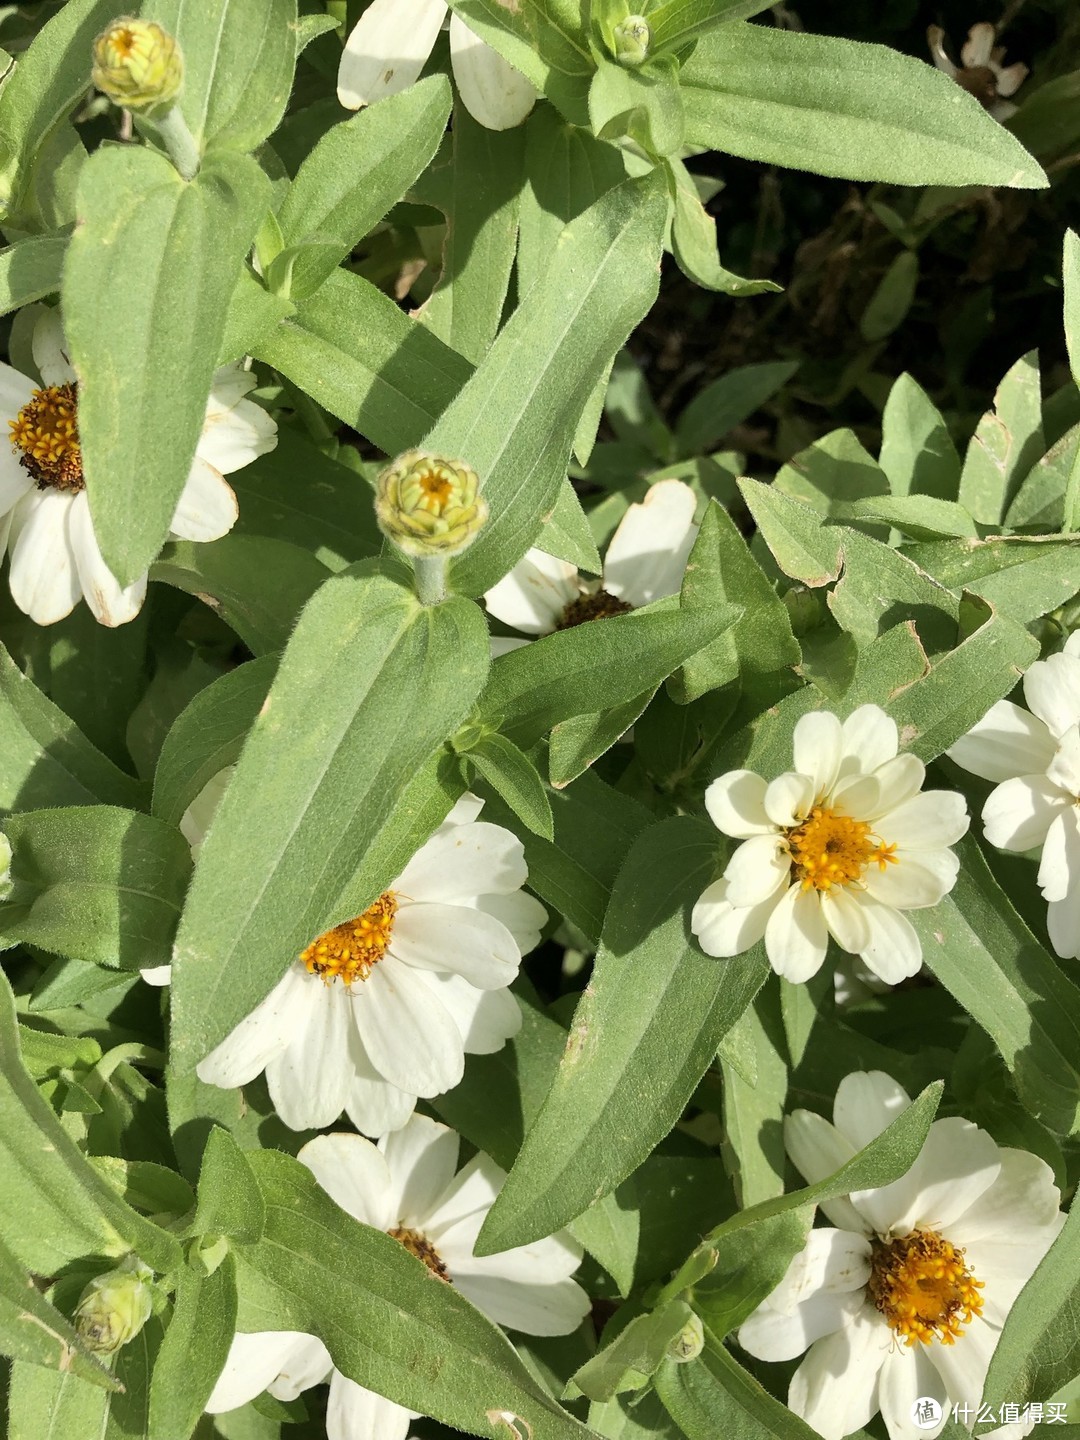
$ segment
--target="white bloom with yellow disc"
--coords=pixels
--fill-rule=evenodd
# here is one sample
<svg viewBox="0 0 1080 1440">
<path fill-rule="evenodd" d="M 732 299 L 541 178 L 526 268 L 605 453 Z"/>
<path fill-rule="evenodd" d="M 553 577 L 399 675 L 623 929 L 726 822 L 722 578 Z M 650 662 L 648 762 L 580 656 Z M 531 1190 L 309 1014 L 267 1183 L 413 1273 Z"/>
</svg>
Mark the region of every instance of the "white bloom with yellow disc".
<svg viewBox="0 0 1080 1440">
<path fill-rule="evenodd" d="M 552 1336 L 575 1331 L 590 1308 L 589 1296 L 571 1277 L 581 1261 L 581 1249 L 564 1233 L 483 1258 L 473 1254 L 476 1239 L 506 1176 L 488 1156 L 480 1152 L 457 1172 L 459 1140 L 454 1130 L 415 1114 L 404 1128 L 382 1139 L 377 1146 L 355 1134 L 330 1134 L 317 1137 L 300 1150 L 298 1158 L 308 1166 L 324 1190 L 353 1218 L 393 1236 L 441 1282 L 450 1283 L 494 1322 L 531 1335 Z M 323 1342 L 303 1331 L 238 1333 L 207 1406 L 209 1413 L 221 1413 L 245 1404 L 266 1389 L 279 1400 L 293 1400 L 302 1390 L 329 1379 L 328 1440 L 404 1440 L 415 1413 L 360 1386 L 337 1371 Z"/>
<path fill-rule="evenodd" d="M 841 723 L 831 711 L 813 711 L 799 718 L 793 734 L 794 769 L 769 782 L 750 770 L 731 771 L 710 784 L 704 802 L 717 829 L 744 842 L 733 853 L 722 878 L 707 888 L 693 909 L 692 928 L 706 954 L 735 956 L 763 940 L 772 969 L 791 982 L 807 981 L 825 960 L 830 935 L 890 986 L 918 972 L 922 959 L 919 937 L 902 911 L 935 906 L 954 885 L 960 862 L 949 848 L 965 834 L 969 823 L 963 798 L 954 792 L 921 791 L 926 768 L 913 754 L 899 754 L 897 725 L 880 707 L 866 704 Z"/>
<path fill-rule="evenodd" d="M 1048 1164 L 1023 1150 L 1002 1147 L 969 1120 L 953 1116 L 933 1123 L 915 1164 L 895 1183 L 824 1202 L 821 1207 L 831 1226 L 814 1229 L 779 1284 L 738 1330 L 739 1345 L 761 1360 L 788 1361 L 807 1352 L 790 1383 L 788 1405 L 826 1440 L 838 1440 L 866 1426 L 879 1409 L 891 1440 L 932 1440 L 944 1427 L 955 1404 L 978 1408 L 990 1362 L 1010 1308 L 1061 1229 L 1060 1196 Z M 813 1112 L 798 1109 L 785 1121 L 784 1138 L 789 1156 L 810 1185 L 830 1175 L 883 1132 L 911 1103 L 903 1088 L 882 1071 L 847 1075 L 837 1090 L 832 1124 Z M 934 1399 L 944 1411 L 938 1425 L 915 1424 L 916 1401 Z"/>
<path fill-rule="evenodd" d="M 520 1029 L 521 1012 L 508 987 L 517 975 L 522 955 L 537 945 L 547 913 L 537 900 L 521 891 L 528 877 L 522 844 L 509 830 L 477 819 L 482 802 L 467 794 L 401 873 L 363 914 L 313 940 L 266 998 L 196 1067 L 201 1080 L 225 1088 L 242 1087 L 265 1069 L 271 1098 L 283 1122 L 293 1129 L 322 1128 L 346 1111 L 358 1129 L 375 1136 L 402 1127 L 412 1112 L 417 1096 L 432 1097 L 453 1088 L 462 1079 L 465 1053 L 494 1054 Z"/>
<path fill-rule="evenodd" d="M 84 479 L 78 429 L 78 380 L 68 357 L 59 311 L 49 309 L 37 323 L 32 338 L 32 351 L 42 384 L 0 362 L 0 416 L 7 422 L 12 449 L 0 448 L 0 561 L 10 547 L 10 590 L 18 608 L 43 626 L 62 620 L 83 597 L 99 623 L 113 627 L 135 619 L 145 599 L 147 576 L 122 588 L 104 563 L 94 530 Z M 275 447 L 276 423 L 261 407 L 243 397 L 257 384 L 255 376 L 232 364 L 215 372 L 197 451 L 169 528 L 172 538 L 206 542 L 218 539 L 230 531 L 238 516 L 236 497 L 224 477 Z"/>
</svg>

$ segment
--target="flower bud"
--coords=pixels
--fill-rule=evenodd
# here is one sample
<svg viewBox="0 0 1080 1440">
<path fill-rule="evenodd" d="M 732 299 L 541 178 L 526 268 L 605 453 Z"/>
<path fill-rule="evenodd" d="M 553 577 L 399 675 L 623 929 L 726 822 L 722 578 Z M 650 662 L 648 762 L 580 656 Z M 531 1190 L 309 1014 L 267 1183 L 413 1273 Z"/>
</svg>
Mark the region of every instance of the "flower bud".
<svg viewBox="0 0 1080 1440">
<path fill-rule="evenodd" d="M 10 892 L 12 887 L 10 872 L 11 848 L 6 836 L 0 833 L 0 900 L 5 899 Z"/>
<path fill-rule="evenodd" d="M 100 1355 L 111 1355 L 139 1334 L 152 1311 L 151 1270 L 132 1254 L 116 1269 L 95 1278 L 85 1289 L 75 1313 L 75 1327 L 89 1348 Z"/>
<path fill-rule="evenodd" d="M 145 110 L 171 104 L 179 92 L 183 78 L 183 61 L 177 42 L 164 28 L 155 22 L 125 17 L 116 21 L 98 36 L 94 43 L 92 78 L 94 85 L 115 103 L 132 110 Z"/>
<path fill-rule="evenodd" d="M 479 493 L 479 482 L 476 472 L 463 462 L 450 461 L 423 451 L 413 450 L 404 453 L 380 475 L 377 483 L 376 514 L 380 528 L 401 550 L 412 556 L 449 556 L 464 550 L 472 541 L 487 519 L 487 505 Z"/>
<path fill-rule="evenodd" d="M 698 1316 L 692 1313 L 677 1336 L 669 1345 L 667 1351 L 668 1358 L 677 1364 L 683 1364 L 695 1359 L 702 1353 L 704 1346 L 704 1335 L 702 1322 Z"/>
<path fill-rule="evenodd" d="M 614 27 L 613 33 L 615 58 L 622 66 L 635 67 L 642 65 L 648 57 L 651 43 L 651 31 L 648 23 L 642 15 L 631 15 Z"/>
</svg>

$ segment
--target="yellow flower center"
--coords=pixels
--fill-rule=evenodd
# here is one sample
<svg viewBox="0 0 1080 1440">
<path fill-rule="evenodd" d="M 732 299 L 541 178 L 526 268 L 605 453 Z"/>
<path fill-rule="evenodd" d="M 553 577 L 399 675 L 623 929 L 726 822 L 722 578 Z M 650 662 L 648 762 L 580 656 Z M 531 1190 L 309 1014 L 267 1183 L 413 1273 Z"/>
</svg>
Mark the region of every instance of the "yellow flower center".
<svg viewBox="0 0 1080 1440">
<path fill-rule="evenodd" d="M 822 891 L 857 881 L 870 864 L 876 863 L 883 872 L 889 863 L 897 863 L 896 844 L 886 845 L 873 835 L 869 822 L 857 820 L 817 804 L 803 823 L 787 831 L 787 843 L 796 876 L 804 890 L 812 888 Z"/>
<path fill-rule="evenodd" d="M 874 1242 L 868 1290 L 876 1306 L 896 1334 L 909 1346 L 919 1342 L 927 1344 L 936 1339 L 951 1346 L 983 1308 L 982 1283 L 976 1279 L 965 1263 L 964 1253 L 934 1231 L 916 1231 L 890 1242 Z"/>
<path fill-rule="evenodd" d="M 375 964 L 384 957 L 391 938 L 397 902 L 392 892 L 386 891 L 359 917 L 335 927 L 318 938 L 302 952 L 300 959 L 309 971 L 321 977 L 328 986 L 340 977 L 346 987 L 368 978 Z"/>
<path fill-rule="evenodd" d="M 10 437 L 13 445 L 21 452 L 19 462 L 36 481 L 39 489 L 53 488 L 72 494 L 85 489 L 77 421 L 77 388 L 74 382 L 35 390 L 30 400 L 22 407 L 16 419 L 9 422 Z"/>
<path fill-rule="evenodd" d="M 390 1236 L 398 1241 L 412 1254 L 419 1259 L 441 1280 L 449 1284 L 453 1283 L 446 1265 L 435 1248 L 422 1233 L 407 1227 L 399 1226 L 389 1231 Z"/>
<path fill-rule="evenodd" d="M 604 589 L 599 589 L 595 593 L 583 595 L 568 603 L 556 624 L 556 630 L 571 628 L 591 620 L 610 617 L 631 611 L 633 607 L 628 603 L 612 595 Z"/>
</svg>

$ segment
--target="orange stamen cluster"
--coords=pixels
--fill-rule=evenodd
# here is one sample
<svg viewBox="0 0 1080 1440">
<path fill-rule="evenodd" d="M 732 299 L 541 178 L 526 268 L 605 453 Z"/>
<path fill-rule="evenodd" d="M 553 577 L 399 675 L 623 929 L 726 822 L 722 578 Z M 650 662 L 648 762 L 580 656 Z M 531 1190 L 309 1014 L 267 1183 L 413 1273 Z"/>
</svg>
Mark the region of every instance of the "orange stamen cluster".
<svg viewBox="0 0 1080 1440">
<path fill-rule="evenodd" d="M 319 976 L 329 985 L 340 977 L 346 987 L 368 978 L 374 966 L 385 954 L 391 938 L 397 902 L 392 892 L 386 891 L 361 916 L 337 926 L 322 935 L 302 952 L 300 959 L 310 972 Z"/>
<path fill-rule="evenodd" d="M 873 835 L 870 824 L 836 812 L 818 804 L 802 824 L 788 831 L 787 843 L 795 873 L 804 890 L 811 888 L 823 891 L 858 880 L 870 864 L 876 863 L 883 872 L 889 863 L 897 863 L 896 844 L 886 845 Z"/>
<path fill-rule="evenodd" d="M 54 488 L 64 492 L 77 493 L 85 487 L 77 422 L 77 388 L 74 382 L 35 390 L 30 400 L 22 407 L 16 419 L 8 422 L 12 444 L 21 452 L 20 463 L 34 479 L 40 489 Z"/>
<path fill-rule="evenodd" d="M 953 1344 L 973 1318 L 981 1313 L 983 1282 L 977 1281 L 965 1264 L 964 1253 L 934 1231 L 914 1231 L 900 1239 L 875 1243 L 868 1288 L 875 1304 L 895 1333 L 910 1346 L 918 1342 L 927 1344 L 936 1339 L 947 1346 Z"/>
<path fill-rule="evenodd" d="M 407 1227 L 400 1226 L 388 1231 L 389 1235 L 403 1245 L 409 1252 L 422 1261 L 437 1278 L 449 1284 L 453 1283 L 446 1265 L 435 1248 L 422 1233 Z"/>
</svg>

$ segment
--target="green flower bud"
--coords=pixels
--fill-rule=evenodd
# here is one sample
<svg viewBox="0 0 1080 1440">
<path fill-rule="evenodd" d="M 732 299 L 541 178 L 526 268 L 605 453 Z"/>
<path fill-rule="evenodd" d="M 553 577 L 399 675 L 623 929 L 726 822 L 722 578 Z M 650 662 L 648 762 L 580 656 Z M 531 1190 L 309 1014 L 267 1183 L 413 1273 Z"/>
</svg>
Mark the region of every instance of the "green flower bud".
<svg viewBox="0 0 1080 1440">
<path fill-rule="evenodd" d="M 127 17 L 116 21 L 98 36 L 94 43 L 92 79 L 95 86 L 117 104 L 132 110 L 145 110 L 171 104 L 179 93 L 183 78 L 182 55 L 175 39 L 158 23 Z"/>
<path fill-rule="evenodd" d="M 465 550 L 488 518 L 487 504 L 479 494 L 479 479 L 466 463 L 447 460 L 423 451 L 412 450 L 404 453 L 380 475 L 377 483 L 376 514 L 380 528 L 401 550 L 414 557 L 449 556 Z"/>
<path fill-rule="evenodd" d="M 797 585 L 784 594 L 782 598 L 789 615 L 793 633 L 797 637 L 807 634 L 816 629 L 824 617 L 824 612 L 820 603 L 811 590 Z"/>
<path fill-rule="evenodd" d="M 651 43 L 651 31 L 648 23 L 642 15 L 631 15 L 614 27 L 613 33 L 615 58 L 622 66 L 635 67 L 642 65 L 648 57 Z"/>
<path fill-rule="evenodd" d="M 692 1314 L 689 1319 L 667 1349 L 667 1355 L 674 1363 L 681 1364 L 695 1359 L 701 1354 L 704 1347 L 704 1336 L 702 1322 L 696 1314 Z"/>
<path fill-rule="evenodd" d="M 0 833 L 0 900 L 5 899 L 10 892 L 12 887 L 10 874 L 11 848 L 6 836 Z"/>
<path fill-rule="evenodd" d="M 92 1280 L 83 1293 L 75 1313 L 75 1327 L 90 1349 L 101 1355 L 110 1356 L 139 1334 L 152 1310 L 151 1270 L 134 1255 L 130 1255 L 118 1268 Z"/>
</svg>

